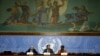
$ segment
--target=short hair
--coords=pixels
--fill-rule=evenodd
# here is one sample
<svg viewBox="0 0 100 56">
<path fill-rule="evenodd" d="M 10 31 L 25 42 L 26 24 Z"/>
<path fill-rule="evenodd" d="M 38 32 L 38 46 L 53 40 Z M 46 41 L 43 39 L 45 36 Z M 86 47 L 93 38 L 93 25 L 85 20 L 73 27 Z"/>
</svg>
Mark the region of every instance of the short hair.
<svg viewBox="0 0 100 56">
<path fill-rule="evenodd" d="M 51 45 L 49 44 L 48 44 L 47 47 Z"/>
<path fill-rule="evenodd" d="M 64 45 L 61 45 L 61 48 L 64 48 Z"/>
</svg>

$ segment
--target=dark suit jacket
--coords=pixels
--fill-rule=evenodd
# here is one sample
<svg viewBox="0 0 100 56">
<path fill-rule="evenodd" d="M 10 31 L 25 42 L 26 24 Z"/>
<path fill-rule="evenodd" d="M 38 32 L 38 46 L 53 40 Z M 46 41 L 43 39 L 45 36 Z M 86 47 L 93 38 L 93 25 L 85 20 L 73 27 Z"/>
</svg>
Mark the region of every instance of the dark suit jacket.
<svg viewBox="0 0 100 56">
<path fill-rule="evenodd" d="M 53 54 L 54 54 L 53 50 L 52 49 L 48 49 L 44 49 L 43 53 L 48 52 L 48 51 L 49 50 L 50 53 Z"/>
<path fill-rule="evenodd" d="M 34 48 L 32 51 L 35 55 L 36 54 L 38 54 L 38 53 Z M 28 49 L 26 52 L 26 53 L 31 51 L 32 50 Z"/>
</svg>

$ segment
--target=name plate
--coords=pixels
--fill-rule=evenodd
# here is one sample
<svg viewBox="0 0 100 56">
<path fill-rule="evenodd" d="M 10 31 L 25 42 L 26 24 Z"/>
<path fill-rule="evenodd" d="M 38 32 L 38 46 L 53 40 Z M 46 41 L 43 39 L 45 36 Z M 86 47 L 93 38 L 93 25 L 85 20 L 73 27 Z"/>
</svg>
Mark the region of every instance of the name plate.
<svg viewBox="0 0 100 56">
<path fill-rule="evenodd" d="M 61 53 L 62 56 L 67 56 L 69 54 L 67 53 Z"/>
<path fill-rule="evenodd" d="M 50 53 L 42 53 L 45 55 L 50 55 Z"/>
<path fill-rule="evenodd" d="M 33 55 L 35 53 L 31 52 L 27 52 L 27 55 Z"/>
</svg>

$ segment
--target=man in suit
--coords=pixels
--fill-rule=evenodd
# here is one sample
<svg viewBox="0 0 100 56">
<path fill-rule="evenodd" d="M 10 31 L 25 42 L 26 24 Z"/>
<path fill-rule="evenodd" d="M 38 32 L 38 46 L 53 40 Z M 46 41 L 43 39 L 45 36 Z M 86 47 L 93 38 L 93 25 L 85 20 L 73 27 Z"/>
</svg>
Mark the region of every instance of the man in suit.
<svg viewBox="0 0 100 56">
<path fill-rule="evenodd" d="M 46 47 L 46 49 L 44 49 L 43 53 L 48 52 L 52 54 L 54 54 L 53 50 L 51 49 L 49 43 Z"/>
<path fill-rule="evenodd" d="M 26 53 L 29 52 L 33 52 L 34 54 L 38 54 L 38 53 L 33 46 L 29 46 L 31 47 L 26 51 Z"/>
</svg>

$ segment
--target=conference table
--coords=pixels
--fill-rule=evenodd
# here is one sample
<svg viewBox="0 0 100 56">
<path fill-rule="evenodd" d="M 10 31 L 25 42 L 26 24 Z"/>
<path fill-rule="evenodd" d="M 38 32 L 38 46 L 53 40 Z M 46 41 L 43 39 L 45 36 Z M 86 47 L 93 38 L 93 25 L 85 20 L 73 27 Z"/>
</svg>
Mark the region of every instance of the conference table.
<svg viewBox="0 0 100 56">
<path fill-rule="evenodd" d="M 76 56 L 74 55 L 0 55 L 1 56 Z"/>
<path fill-rule="evenodd" d="M 31 55 L 25 55 L 27 54 L 22 52 L 20 53 L 0 53 L 0 56 L 100 56 L 100 53 L 94 53 L 96 54 L 92 53 L 68 53 L 68 55 L 60 55 L 56 54 L 46 55 L 41 54 L 35 55 L 37 54 Z"/>
<path fill-rule="evenodd" d="M 41 54 L 37 55 L 21 55 L 16 54 L 12 55 L 0 55 L 1 56 L 76 56 L 74 55 L 59 55 L 55 54 L 51 55 L 45 55 Z"/>
<path fill-rule="evenodd" d="M 72 54 L 68 55 L 55 55 L 57 54 L 51 55 L 45 55 L 41 54 L 37 55 L 21 55 L 15 54 L 13 55 L 0 55 L 1 56 L 95 56 L 95 55 L 80 55 L 82 54 L 78 55 L 80 54 L 76 55 Z M 96 56 L 99 56 L 97 54 Z"/>
</svg>

